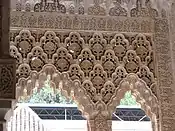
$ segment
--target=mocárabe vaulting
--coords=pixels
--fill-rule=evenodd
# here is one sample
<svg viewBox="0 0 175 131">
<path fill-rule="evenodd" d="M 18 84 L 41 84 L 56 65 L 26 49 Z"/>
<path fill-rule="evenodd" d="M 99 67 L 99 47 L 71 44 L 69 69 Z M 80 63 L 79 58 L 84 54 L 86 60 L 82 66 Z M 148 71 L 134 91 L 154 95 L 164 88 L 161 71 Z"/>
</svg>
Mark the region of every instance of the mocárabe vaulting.
<svg viewBox="0 0 175 131">
<path fill-rule="evenodd" d="M 98 0 L 93 0 L 93 5 L 86 7 L 83 2 L 68 5 L 57 0 L 52 1 L 41 0 L 41 2 L 32 4 L 29 2 L 24 5 L 18 2 L 15 10 L 11 11 L 10 52 L 13 57 L 17 59 L 17 94 L 18 98 L 27 91 L 27 96 L 31 95 L 33 87 L 42 87 L 43 82 L 47 79 L 47 75 L 51 75 L 51 82 L 55 88 L 61 89 L 64 94 L 69 97 L 73 94 L 83 114 L 88 120 L 89 128 L 93 131 L 100 129 L 103 131 L 107 131 L 111 130 L 111 115 L 126 91 L 130 90 L 150 118 L 153 122 L 154 131 L 159 131 L 160 110 L 159 107 L 159 92 L 157 79 L 160 75 L 156 65 L 161 59 L 156 61 L 157 57 L 156 55 L 158 46 L 154 39 L 158 39 L 168 31 L 167 22 L 167 15 L 164 9 L 157 9 L 153 8 L 150 0 L 143 1 L 137 0 L 134 7 L 125 6 L 122 0 L 116 0 L 112 5 L 107 7 Z M 158 26 L 162 25 L 163 29 Z M 101 127 L 102 122 L 103 126 Z"/>
</svg>

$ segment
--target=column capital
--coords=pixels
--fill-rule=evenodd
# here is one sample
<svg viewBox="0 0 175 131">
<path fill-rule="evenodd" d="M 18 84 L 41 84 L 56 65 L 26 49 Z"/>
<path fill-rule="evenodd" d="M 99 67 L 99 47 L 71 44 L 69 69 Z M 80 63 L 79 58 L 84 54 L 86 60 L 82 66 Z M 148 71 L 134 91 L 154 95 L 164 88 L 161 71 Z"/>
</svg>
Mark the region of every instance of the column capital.
<svg viewBox="0 0 175 131">
<path fill-rule="evenodd" d="M 96 115 L 95 115 L 93 119 L 89 119 L 87 122 L 89 123 L 87 123 L 88 125 L 88 131 L 112 131 L 112 116 L 107 116 L 103 114 L 105 113 L 100 112 Z"/>
<path fill-rule="evenodd" d="M 9 38 L 10 18 L 10 0 L 0 0 L 0 131 L 6 131 L 6 121 L 8 112 L 12 109 L 14 104 L 13 104 L 15 100 L 16 82 L 16 60 L 10 56 L 9 50 L 10 50 L 9 42 Z"/>
</svg>

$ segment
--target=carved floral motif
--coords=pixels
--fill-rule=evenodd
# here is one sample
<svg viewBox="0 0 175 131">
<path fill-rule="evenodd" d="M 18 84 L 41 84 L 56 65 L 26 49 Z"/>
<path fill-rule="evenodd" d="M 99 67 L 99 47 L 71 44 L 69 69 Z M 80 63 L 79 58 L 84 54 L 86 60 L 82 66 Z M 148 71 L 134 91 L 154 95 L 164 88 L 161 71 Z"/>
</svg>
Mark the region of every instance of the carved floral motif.
<svg viewBox="0 0 175 131">
<path fill-rule="evenodd" d="M 51 59 L 53 54 L 57 52 L 56 51 L 60 45 L 60 40 L 58 37 L 57 38 L 55 33 L 51 31 L 47 31 L 43 37 L 42 37 L 40 41 L 41 45 L 41 46 L 46 54 L 47 54 L 49 59 Z"/>
<path fill-rule="evenodd" d="M 129 43 L 127 39 L 125 39 L 124 35 L 120 34 L 117 34 L 115 35 L 113 40 L 111 40 L 110 44 L 111 44 L 115 53 L 115 54 L 118 58 L 121 63 L 123 61 L 123 57 L 125 56 L 127 51 L 129 48 Z"/>
<path fill-rule="evenodd" d="M 33 48 L 31 52 L 31 54 L 30 52 L 27 56 L 27 62 L 30 66 L 32 70 L 35 70 L 39 72 L 40 71 L 41 71 L 43 66 L 47 63 L 48 63 L 48 59 L 46 54 L 44 53 L 42 48 L 37 46 Z"/>
<path fill-rule="evenodd" d="M 116 0 L 112 3 L 114 3 L 114 7 L 110 8 L 109 13 L 110 16 L 127 16 L 127 10 L 125 8 L 121 7 L 121 0 Z"/>
<path fill-rule="evenodd" d="M 93 0 L 94 4 L 94 5 L 88 8 L 88 15 L 106 15 L 106 12 L 105 7 L 104 9 L 101 5 L 100 7 L 100 0 Z"/>
<path fill-rule="evenodd" d="M 22 64 L 22 56 L 18 51 L 17 47 L 13 45 L 11 45 L 10 48 L 10 55 L 14 58 L 16 59 L 16 63 L 17 67 L 21 64 Z"/>
<path fill-rule="evenodd" d="M 131 17 L 152 17 L 153 18 L 158 17 L 158 11 L 155 9 L 151 7 L 151 1 L 150 0 L 146 0 L 145 2 L 145 6 L 147 7 L 143 7 L 143 5 L 142 0 L 137 0 L 136 3 L 136 8 L 133 8 L 130 13 Z"/>
<path fill-rule="evenodd" d="M 84 73 L 85 77 L 90 75 L 88 74 L 92 71 L 94 64 L 95 57 L 94 57 L 89 49 L 86 49 L 82 50 L 82 51 L 79 57 L 78 58 L 79 64 L 81 68 L 81 69 Z"/>
<path fill-rule="evenodd" d="M 36 2 L 33 7 L 33 3 L 28 2 L 24 3 L 21 2 L 21 1 L 16 2 L 16 6 L 15 10 L 19 12 L 20 11 L 22 11 L 22 5 L 24 4 L 25 6 L 25 11 L 27 12 L 31 11 L 40 12 L 55 12 L 65 14 L 65 13 L 69 14 L 73 14 L 77 13 L 81 15 L 83 14 L 94 15 L 107 15 L 109 14 L 111 16 L 127 16 L 128 13 L 132 14 L 131 15 L 131 17 L 151 17 L 153 18 L 158 17 L 158 11 L 160 11 L 153 8 L 153 4 L 155 4 L 156 3 L 151 3 L 151 1 L 150 0 L 146 0 L 145 3 L 145 7 L 143 7 L 143 1 L 141 0 L 137 0 L 136 3 L 136 7 L 130 10 L 130 6 L 128 6 L 122 7 L 124 3 L 127 5 L 133 5 L 133 1 L 129 0 L 114 0 L 113 3 L 114 7 L 112 7 L 110 6 L 112 5 L 107 2 L 105 3 L 100 0 L 92 0 L 92 4 L 90 0 L 90 2 L 87 2 L 91 5 L 87 5 L 85 1 L 76 3 L 78 2 L 71 3 L 69 6 L 67 2 L 61 2 L 58 0 L 52 0 L 54 1 L 48 0 L 41 0 L 40 2 Z M 160 6 L 161 2 L 158 1 L 156 4 L 157 4 L 157 6 Z M 164 15 L 161 16 L 164 18 Z M 68 8 L 66 11 L 66 7 Z M 161 9 L 160 13 L 162 11 Z"/>
<path fill-rule="evenodd" d="M 103 55 L 104 55 L 104 51 L 106 46 L 106 40 L 104 39 L 103 38 L 102 34 L 94 33 L 93 37 L 91 38 L 89 42 L 90 46 L 91 49 L 94 56 L 95 56 L 96 60 L 100 60 Z"/>
<path fill-rule="evenodd" d="M 77 58 L 80 54 L 83 47 L 84 42 L 84 38 L 83 40 L 80 36 L 81 35 L 75 32 L 72 32 L 68 35 L 70 36 L 65 39 L 65 43 L 67 47 L 67 49 L 68 49 L 70 54 L 72 55 L 74 59 L 78 59 Z"/>
<path fill-rule="evenodd" d="M 41 2 L 40 3 L 36 3 L 34 7 L 34 11 L 37 12 L 53 12 L 66 13 L 66 7 L 58 2 L 60 1 L 58 0 L 54 0 L 54 2 L 46 0 L 41 0 Z"/>
<path fill-rule="evenodd" d="M 58 71 L 63 72 L 64 72 L 68 71 L 71 64 L 71 60 L 72 58 L 70 54 L 68 54 L 68 52 L 65 48 L 61 47 L 61 49 L 60 47 L 54 55 L 53 54 L 52 61 L 56 67 Z"/>
<path fill-rule="evenodd" d="M 112 77 L 112 75 L 115 71 L 115 70 L 119 63 L 118 62 L 118 58 L 117 58 L 112 50 L 107 50 L 102 58 L 102 63 L 103 67 L 107 74 L 107 77 L 110 78 Z"/>
<path fill-rule="evenodd" d="M 78 80 L 82 82 L 83 80 L 84 74 L 83 70 L 82 72 L 81 69 L 79 65 L 75 64 L 74 64 L 70 66 L 69 73 L 69 77 L 70 77 L 72 81 L 77 80 Z"/>
<path fill-rule="evenodd" d="M 154 77 L 152 73 L 150 72 L 148 67 L 146 66 L 141 66 L 139 70 L 138 75 L 141 79 L 145 81 L 149 88 L 150 86 L 151 88 L 151 86 L 154 82 Z"/>
<path fill-rule="evenodd" d="M 149 52 L 151 49 L 149 41 L 147 41 L 145 36 L 141 34 L 138 34 L 136 37 L 136 41 L 135 39 L 132 43 L 132 45 L 138 56 L 139 56 L 141 61 L 144 62 L 146 61 L 146 58 L 149 54 Z"/>
<path fill-rule="evenodd" d="M 15 43 L 19 51 L 25 59 L 26 56 L 27 58 L 27 54 L 30 53 L 35 44 L 35 40 L 33 36 L 32 38 L 30 31 L 26 30 L 22 30 L 19 34 L 15 39 Z"/>
<path fill-rule="evenodd" d="M 99 92 L 100 94 L 102 87 L 103 89 L 103 87 L 105 83 L 106 78 L 107 76 L 105 71 L 104 73 L 103 67 L 101 65 L 97 65 L 95 66 L 94 66 L 93 70 L 90 74 L 91 80 L 93 84 L 93 85 L 95 88 L 98 94 Z"/>
<path fill-rule="evenodd" d="M 129 50 L 126 54 L 126 56 L 124 58 L 125 67 L 127 72 L 130 73 L 137 73 L 139 69 L 140 63 L 140 58 L 137 56 L 135 51 L 131 50 Z"/>
</svg>

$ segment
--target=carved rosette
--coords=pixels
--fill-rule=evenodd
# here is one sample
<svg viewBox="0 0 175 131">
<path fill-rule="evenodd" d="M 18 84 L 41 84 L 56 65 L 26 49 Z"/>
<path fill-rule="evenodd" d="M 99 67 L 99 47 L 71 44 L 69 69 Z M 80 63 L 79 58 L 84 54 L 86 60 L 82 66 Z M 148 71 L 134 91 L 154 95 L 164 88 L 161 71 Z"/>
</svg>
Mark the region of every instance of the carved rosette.
<svg viewBox="0 0 175 131">
<path fill-rule="evenodd" d="M 149 51 L 151 50 L 150 44 L 148 40 L 146 40 L 146 37 L 142 34 L 138 34 L 140 35 L 137 35 L 135 40 L 133 41 L 132 45 L 137 54 L 140 58 L 141 61 L 144 62 L 146 61 L 146 57 L 149 55 Z"/>
<path fill-rule="evenodd" d="M 91 71 L 90 76 L 91 81 L 93 84 L 93 86 L 96 90 L 98 96 L 99 92 L 101 95 L 101 91 L 105 83 L 105 81 L 107 77 L 106 71 L 105 73 L 102 66 L 97 64 L 97 65 L 94 66 L 93 71 Z"/>
<path fill-rule="evenodd" d="M 84 77 L 84 73 L 81 69 L 79 65 L 75 64 L 72 64 L 70 67 L 69 72 L 68 70 L 69 76 L 70 77 L 72 81 L 77 80 L 79 80 L 82 84 Z"/>
<path fill-rule="evenodd" d="M 40 71 L 41 71 L 43 66 L 48 63 L 48 61 L 47 54 L 45 54 L 42 48 L 38 46 L 37 46 L 33 48 L 31 52 L 31 54 L 30 52 L 27 56 L 27 62 L 30 66 L 31 69 L 39 72 Z"/>
<path fill-rule="evenodd" d="M 48 56 L 48 57 L 50 60 L 55 52 L 56 54 L 56 52 L 60 45 L 60 40 L 53 31 L 47 31 L 43 37 L 42 37 L 40 41 L 41 45 L 41 46 L 44 51 Z"/>
<path fill-rule="evenodd" d="M 129 50 L 128 52 L 127 50 L 126 56 L 125 56 L 123 61 L 124 61 L 125 68 L 128 73 L 137 73 L 139 71 L 140 63 L 140 58 L 137 56 L 135 51 L 131 50 Z"/>
<path fill-rule="evenodd" d="M 123 34 L 117 34 L 114 36 L 114 40 L 113 38 L 110 43 L 115 53 L 115 54 L 118 58 L 120 62 L 122 62 L 124 57 L 125 56 L 127 51 L 129 48 L 129 43 L 127 39 L 126 40 Z"/>
<path fill-rule="evenodd" d="M 59 48 L 55 54 L 54 54 L 52 58 L 52 62 L 56 67 L 59 72 L 64 72 L 68 71 L 71 64 L 72 56 L 69 54 L 68 53 L 67 49 L 66 49 L 62 47 L 60 48 Z"/>
<path fill-rule="evenodd" d="M 78 58 L 79 64 L 81 68 L 81 69 L 84 73 L 85 78 L 86 77 L 89 77 L 89 74 L 92 70 L 94 66 L 95 57 L 94 57 L 89 49 L 86 49 L 82 50 L 82 51 L 79 57 Z"/>
<path fill-rule="evenodd" d="M 15 44 L 18 49 L 18 50 L 21 54 L 23 58 L 26 58 L 28 53 L 30 53 L 32 49 L 35 45 L 35 40 L 33 36 L 31 36 L 31 32 L 27 30 L 22 30 L 19 34 L 15 39 Z"/>
<path fill-rule="evenodd" d="M 66 46 L 69 52 L 73 57 L 73 59 L 77 59 L 77 58 L 80 54 L 83 48 L 84 43 L 84 39 L 80 37 L 80 34 L 76 32 L 72 32 L 68 35 L 70 36 L 66 38 L 65 41 Z"/>
<path fill-rule="evenodd" d="M 20 66 L 21 63 L 22 65 L 22 56 L 19 52 L 17 47 L 16 46 L 12 44 L 10 47 L 10 55 L 14 58 L 16 59 L 16 65 L 17 69 L 19 65 Z"/>
<path fill-rule="evenodd" d="M 151 87 L 151 85 L 155 83 L 154 77 L 152 72 L 150 72 L 148 67 L 146 66 L 142 66 L 141 68 L 140 66 L 139 72 L 137 74 L 139 77 L 140 78 L 146 82 L 147 86 Z"/>
<path fill-rule="evenodd" d="M 113 73 L 114 73 L 116 68 L 119 64 L 118 59 L 118 57 L 116 57 L 113 50 L 107 50 L 101 60 L 102 60 L 102 63 L 103 67 L 107 74 L 108 78 L 111 78 Z"/>
<path fill-rule="evenodd" d="M 100 60 L 103 55 L 104 55 L 104 51 L 105 51 L 107 44 L 106 46 L 107 43 L 105 39 L 103 38 L 102 34 L 96 33 L 95 33 L 92 38 L 91 38 L 89 42 L 90 48 L 91 49 L 94 56 L 95 56 L 96 60 Z"/>
</svg>

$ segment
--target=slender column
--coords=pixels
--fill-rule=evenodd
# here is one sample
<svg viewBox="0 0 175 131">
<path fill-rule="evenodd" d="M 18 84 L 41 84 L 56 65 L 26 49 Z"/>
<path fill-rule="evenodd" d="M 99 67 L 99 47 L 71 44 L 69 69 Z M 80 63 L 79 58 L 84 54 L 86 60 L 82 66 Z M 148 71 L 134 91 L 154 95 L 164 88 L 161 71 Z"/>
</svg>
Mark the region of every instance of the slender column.
<svg viewBox="0 0 175 131">
<path fill-rule="evenodd" d="M 0 121 L 0 131 L 7 131 L 5 123 L 5 121 Z"/>
<path fill-rule="evenodd" d="M 10 16 L 10 0 L 0 0 L 0 131 L 5 131 L 6 129 L 6 123 L 5 116 L 8 111 L 13 107 L 13 102 L 15 99 L 15 91 L 16 79 L 15 81 L 16 75 L 16 61 L 14 58 L 10 57 L 9 50 L 9 26 L 10 26 L 9 22 Z"/>
<path fill-rule="evenodd" d="M 88 131 L 112 131 L 112 116 L 109 115 L 108 111 L 103 111 L 99 109 L 98 108 L 98 113 L 96 114 L 95 112 L 92 117 L 92 115 L 89 116 L 89 120 L 87 120 L 87 123 Z"/>
<path fill-rule="evenodd" d="M 10 9 L 10 0 L 0 0 L 0 99 L 15 99 L 15 94 L 16 74 L 16 61 L 14 58 L 10 57 L 9 50 L 10 50 L 9 43 L 9 33 Z"/>
<path fill-rule="evenodd" d="M 10 56 L 9 49 L 10 51 L 9 42 L 9 29 L 10 23 L 9 25 L 10 17 L 10 0 L 0 0 L 0 99 L 15 99 L 15 87 L 16 69 L 16 60 Z"/>
<path fill-rule="evenodd" d="M 99 119 L 97 120 L 88 120 L 87 123 L 88 131 L 112 131 L 112 120 L 105 120 Z"/>
</svg>

